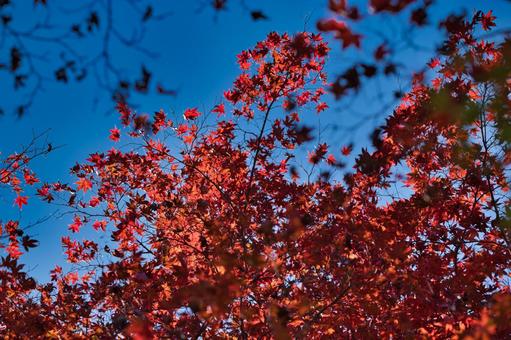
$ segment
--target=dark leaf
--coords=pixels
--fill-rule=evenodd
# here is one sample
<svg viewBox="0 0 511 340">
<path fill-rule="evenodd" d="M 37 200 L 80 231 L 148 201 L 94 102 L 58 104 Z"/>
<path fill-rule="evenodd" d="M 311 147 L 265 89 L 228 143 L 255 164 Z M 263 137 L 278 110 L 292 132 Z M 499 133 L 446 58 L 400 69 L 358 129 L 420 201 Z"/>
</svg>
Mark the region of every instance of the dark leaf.
<svg viewBox="0 0 511 340">
<path fill-rule="evenodd" d="M 17 107 L 16 112 L 16 113 L 18 117 L 22 117 L 25 113 L 25 106 L 23 105 L 21 105 Z"/>
<path fill-rule="evenodd" d="M 294 136 L 296 143 L 300 145 L 306 142 L 313 140 L 313 135 L 312 137 L 311 133 L 313 129 L 308 126 L 304 125 L 303 126 L 297 127 L 291 132 Z"/>
<path fill-rule="evenodd" d="M 129 89 L 130 85 L 128 81 L 124 81 L 120 80 L 118 85 L 120 89 Z"/>
<path fill-rule="evenodd" d="M 57 81 L 66 83 L 68 82 L 68 78 L 66 69 L 63 66 L 55 71 L 55 77 Z"/>
<path fill-rule="evenodd" d="M 377 68 L 373 65 L 362 64 L 363 72 L 364 76 L 368 77 L 369 78 L 373 77 L 376 73 L 377 72 Z"/>
<path fill-rule="evenodd" d="M 177 94 L 177 90 L 171 89 L 167 89 L 160 84 L 158 84 L 157 87 L 157 91 L 159 94 L 171 96 L 176 96 Z"/>
<path fill-rule="evenodd" d="M 12 16 L 8 15 L 2 15 L 1 19 L 4 26 L 8 25 L 12 20 Z"/>
<path fill-rule="evenodd" d="M 226 1 L 228 0 L 213 0 L 213 8 L 216 10 L 220 10 L 225 9 Z"/>
<path fill-rule="evenodd" d="M 33 239 L 31 239 L 28 235 L 24 235 L 22 239 L 22 245 L 25 250 L 26 251 L 27 251 L 31 248 L 33 248 L 37 247 L 39 243 L 37 240 Z"/>
<path fill-rule="evenodd" d="M 419 26 L 422 26 L 426 24 L 427 22 L 427 13 L 425 8 L 422 7 L 417 9 L 412 12 L 410 20 L 414 23 Z"/>
<path fill-rule="evenodd" d="M 263 20 L 267 20 L 268 18 L 262 11 L 258 10 L 255 10 L 250 12 L 252 20 L 256 21 Z"/>
<path fill-rule="evenodd" d="M 79 24 L 75 24 L 71 26 L 71 31 L 79 37 L 83 37 L 84 35 L 81 30 L 81 28 Z"/>
<path fill-rule="evenodd" d="M 384 69 L 384 74 L 387 75 L 395 74 L 397 69 L 395 64 L 390 63 L 386 65 Z"/>
<path fill-rule="evenodd" d="M 145 93 L 148 91 L 149 83 L 151 79 L 152 74 L 144 67 L 146 66 L 142 66 L 141 71 L 141 78 L 135 82 L 135 89 L 139 92 Z"/>
<path fill-rule="evenodd" d="M 27 78 L 27 76 L 25 75 L 16 75 L 14 80 L 15 80 L 14 88 L 17 89 L 18 89 L 25 86 L 25 82 Z"/>
<path fill-rule="evenodd" d="M 97 13 L 98 12 L 92 11 L 87 19 L 87 28 L 88 32 L 92 32 L 95 28 L 99 28 L 99 17 Z"/>
<path fill-rule="evenodd" d="M 337 81 L 333 83 L 330 89 L 330 91 L 335 97 L 337 101 L 341 96 L 343 96 L 345 93 L 347 88 L 343 85 L 341 85 L 339 79 Z"/>
<path fill-rule="evenodd" d="M 87 71 L 85 68 L 83 69 L 77 74 L 75 72 L 75 80 L 77 81 L 81 81 L 85 79 L 87 75 Z"/>
<path fill-rule="evenodd" d="M 346 82 L 345 87 L 349 89 L 358 89 L 360 86 L 360 78 L 357 69 L 354 67 L 352 67 L 345 71 L 345 72 L 342 77 Z"/>
<path fill-rule="evenodd" d="M 21 57 L 22 59 L 21 53 L 19 49 L 15 47 L 12 47 L 10 53 L 10 68 L 12 72 L 16 71 L 21 65 Z"/>
<path fill-rule="evenodd" d="M 153 15 L 153 9 L 151 5 L 148 5 L 145 11 L 143 16 L 142 21 L 146 21 L 150 19 Z"/>
<path fill-rule="evenodd" d="M 371 134 L 371 139 L 372 143 L 375 148 L 379 148 L 381 146 L 382 142 L 381 136 L 382 130 L 382 128 L 380 127 L 375 129 L 374 129 L 372 133 Z"/>
</svg>

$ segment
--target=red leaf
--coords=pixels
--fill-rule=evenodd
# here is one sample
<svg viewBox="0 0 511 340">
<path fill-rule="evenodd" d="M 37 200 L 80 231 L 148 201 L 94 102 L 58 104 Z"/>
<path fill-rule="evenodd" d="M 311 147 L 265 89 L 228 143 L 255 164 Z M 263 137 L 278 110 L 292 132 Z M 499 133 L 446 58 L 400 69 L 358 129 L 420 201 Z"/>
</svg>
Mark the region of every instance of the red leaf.
<svg viewBox="0 0 511 340">
<path fill-rule="evenodd" d="M 217 105 L 213 108 L 212 112 L 217 113 L 218 118 L 219 117 L 225 114 L 225 105 L 222 103 Z"/>
<path fill-rule="evenodd" d="M 79 276 L 77 272 L 72 272 L 68 274 L 67 274 L 66 278 L 72 285 L 76 283 L 79 279 Z"/>
<path fill-rule="evenodd" d="M 198 110 L 197 108 L 191 108 L 193 109 L 189 109 L 185 110 L 184 115 L 183 115 L 186 120 L 194 120 L 198 118 L 201 114 Z"/>
<path fill-rule="evenodd" d="M 180 124 L 176 129 L 176 131 L 178 135 L 182 135 L 186 133 L 189 129 L 188 125 L 184 124 Z"/>
<path fill-rule="evenodd" d="M 120 102 L 117 106 L 117 110 L 118 110 L 121 116 L 121 122 L 124 126 L 128 126 L 130 123 L 132 116 L 131 110 L 129 108 L 125 103 Z"/>
<path fill-rule="evenodd" d="M 334 165 L 336 162 L 335 156 L 333 154 L 329 154 L 326 159 L 327 164 L 332 165 Z"/>
<path fill-rule="evenodd" d="M 481 20 L 481 25 L 482 23 L 483 30 L 487 31 L 491 29 L 491 27 L 492 27 L 496 26 L 494 22 L 494 21 L 496 17 L 492 15 L 492 11 L 491 9 L 488 13 L 484 14 Z"/>
<path fill-rule="evenodd" d="M 331 31 L 335 32 L 335 38 L 341 40 L 343 49 L 353 45 L 360 49 L 361 44 L 360 39 L 361 41 L 362 36 L 358 34 L 353 33 L 349 27 L 347 26 L 345 22 L 334 19 L 326 19 L 318 22 L 317 26 L 318 30 L 323 31 Z"/>
<path fill-rule="evenodd" d="M 24 179 L 25 181 L 28 185 L 32 185 L 40 181 L 27 169 L 25 169 L 23 175 L 24 175 Z"/>
<path fill-rule="evenodd" d="M 79 231 L 81 226 L 83 225 L 82 221 L 79 216 L 75 216 L 72 224 L 69 225 L 69 229 L 73 232 L 75 233 Z"/>
<path fill-rule="evenodd" d="M 319 113 L 325 110 L 329 107 L 325 102 L 323 102 L 319 103 L 316 107 L 316 112 Z"/>
<path fill-rule="evenodd" d="M 433 69 L 434 68 L 438 66 L 439 64 L 440 66 L 440 60 L 437 58 L 433 58 L 427 65 L 431 68 Z"/>
<path fill-rule="evenodd" d="M 14 204 L 18 206 L 20 210 L 21 208 L 22 210 L 22 206 L 27 204 L 28 202 L 28 197 L 26 196 L 17 196 L 14 201 Z"/>
<path fill-rule="evenodd" d="M 118 128 L 114 128 L 110 130 L 110 135 L 109 137 L 112 141 L 117 142 L 119 141 L 120 137 L 120 130 Z"/>
<path fill-rule="evenodd" d="M 100 201 L 98 197 L 94 197 L 89 201 L 89 205 L 92 207 L 96 207 L 100 202 Z"/>
<path fill-rule="evenodd" d="M 85 177 L 80 179 L 76 182 L 78 190 L 81 190 L 85 192 L 92 188 L 92 182 L 86 178 Z"/>
<path fill-rule="evenodd" d="M 343 146 L 342 149 L 342 154 L 345 156 L 351 155 L 350 154 L 352 150 L 352 147 L 350 146 Z"/>
<path fill-rule="evenodd" d="M 99 230 L 105 231 L 106 229 L 107 222 L 105 221 L 95 221 L 92 226 L 94 229 L 98 231 Z"/>
</svg>

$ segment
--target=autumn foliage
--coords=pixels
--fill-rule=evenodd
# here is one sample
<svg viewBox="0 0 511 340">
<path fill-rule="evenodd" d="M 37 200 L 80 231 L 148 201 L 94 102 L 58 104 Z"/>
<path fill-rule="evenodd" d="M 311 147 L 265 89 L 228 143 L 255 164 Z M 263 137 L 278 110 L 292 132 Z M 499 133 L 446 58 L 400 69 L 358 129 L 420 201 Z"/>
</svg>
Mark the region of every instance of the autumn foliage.
<svg viewBox="0 0 511 340">
<path fill-rule="evenodd" d="M 475 29 L 494 26 L 480 12 L 471 18 L 451 18 L 445 23 L 448 34 L 444 53 L 431 61 L 428 72 L 414 74 L 413 86 L 373 138 L 373 147 L 359 152 L 352 170 L 343 177 L 334 174 L 351 151 L 351 147 L 329 146 L 326 141 L 311 145 L 312 131 L 302 121 L 327 109 L 322 96 L 333 88 L 323 71 L 328 48 L 320 35 L 305 32 L 294 35 L 270 33 L 264 41 L 237 55 L 241 73 L 224 95 L 224 100 L 207 112 L 191 107 L 173 120 L 161 111 L 151 116 L 135 112 L 122 103 L 119 107 L 122 129 L 114 128 L 109 133 L 114 148 L 96 153 L 72 169 L 77 182 L 41 184 L 37 195 L 44 200 L 65 203 L 73 214 L 69 236 L 62 237 L 62 246 L 74 270 L 52 269 L 50 282 L 38 283 L 26 274 L 17 259 L 21 251 L 16 222 L 4 223 L 2 231 L 9 239 L 0 270 L 0 323 L 7 326 L 1 333 L 8 337 L 114 338 L 120 334 L 133 339 L 172 338 L 452 338 L 504 338 L 511 334 L 509 276 L 511 266 L 509 178 L 511 40 L 497 43 L 476 38 Z M 29 186 L 38 182 L 29 170 L 16 165 L 9 175 L 2 175 L 2 182 L 13 187 L 19 207 L 27 203 L 19 186 L 21 173 Z M 359 45 L 357 35 L 335 21 L 320 22 L 319 29 L 334 32 L 346 48 Z M 109 236 L 103 241 L 79 237 L 84 228 Z M 374 1 L 376 11 L 407 2 Z M 299 165 L 319 170 L 306 177 Z M 425 81 L 426 73 L 434 75 L 431 82 Z"/>
</svg>

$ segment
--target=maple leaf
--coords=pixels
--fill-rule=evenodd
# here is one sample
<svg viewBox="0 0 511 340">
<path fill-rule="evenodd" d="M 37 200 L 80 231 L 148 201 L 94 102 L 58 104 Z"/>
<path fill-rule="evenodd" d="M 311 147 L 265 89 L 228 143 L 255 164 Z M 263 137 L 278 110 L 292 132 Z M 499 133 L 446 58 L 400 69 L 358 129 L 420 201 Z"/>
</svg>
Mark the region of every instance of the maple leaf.
<svg viewBox="0 0 511 340">
<path fill-rule="evenodd" d="M 302 126 L 298 127 L 294 127 L 292 131 L 294 135 L 294 139 L 298 145 L 302 144 L 309 141 L 313 140 L 313 137 L 311 136 L 312 128 L 311 128 L 307 126 Z"/>
<path fill-rule="evenodd" d="M 318 164 L 324 157 L 327 152 L 327 147 L 326 143 L 323 143 L 319 145 L 318 146 L 313 152 L 309 153 L 308 161 L 313 164 Z"/>
<path fill-rule="evenodd" d="M 120 140 L 120 130 L 116 127 L 110 130 L 110 135 L 109 137 L 112 141 L 117 142 Z"/>
<path fill-rule="evenodd" d="M 37 195 L 41 196 L 43 199 L 49 203 L 54 199 L 50 191 L 50 186 L 47 184 L 46 184 L 41 187 L 42 188 L 37 189 Z"/>
<path fill-rule="evenodd" d="M 163 111 L 162 109 L 154 114 L 154 120 L 152 124 L 152 130 L 153 134 L 156 134 L 163 128 L 167 125 L 172 125 L 172 122 L 167 120 L 167 116 Z"/>
<path fill-rule="evenodd" d="M 89 204 L 92 207 L 96 207 L 100 202 L 100 201 L 98 197 L 94 197 L 90 199 Z"/>
<path fill-rule="evenodd" d="M 24 169 L 23 174 L 24 179 L 27 185 L 32 185 L 36 183 L 40 181 L 35 177 L 33 173 L 31 173 L 28 169 Z"/>
<path fill-rule="evenodd" d="M 22 57 L 22 55 L 19 49 L 15 47 L 12 47 L 10 51 L 10 70 L 13 72 L 17 70 L 21 67 Z"/>
<path fill-rule="evenodd" d="M 107 222 L 105 221 L 101 221 L 97 220 L 99 221 L 95 221 L 92 226 L 96 231 L 100 230 L 105 231 L 106 229 Z"/>
<path fill-rule="evenodd" d="M 6 247 L 6 251 L 9 255 L 11 257 L 14 259 L 18 259 L 23 253 L 20 251 L 19 246 L 17 242 L 10 242 L 8 246 Z"/>
<path fill-rule="evenodd" d="M 22 208 L 24 204 L 25 206 L 28 202 L 28 198 L 27 196 L 23 196 L 19 195 L 15 198 L 14 203 L 14 204 L 18 206 L 21 211 Z"/>
<path fill-rule="evenodd" d="M 336 164 L 336 160 L 334 155 L 333 154 L 329 154 L 326 159 L 327 164 L 332 165 Z"/>
<path fill-rule="evenodd" d="M 72 285 L 76 284 L 78 282 L 79 278 L 79 274 L 76 272 L 71 272 L 66 275 L 66 280 Z"/>
<path fill-rule="evenodd" d="M 319 113 L 327 109 L 328 107 L 328 105 L 324 102 L 319 103 L 316 107 L 316 112 Z"/>
<path fill-rule="evenodd" d="M 491 10 L 482 16 L 481 21 L 482 26 L 483 30 L 487 31 L 489 30 L 496 25 L 493 21 L 497 18 L 493 15 L 492 10 Z"/>
<path fill-rule="evenodd" d="M 186 133 L 189 129 L 189 126 L 185 124 L 180 124 L 176 129 L 176 131 L 178 135 L 182 135 Z"/>
<path fill-rule="evenodd" d="M 75 233 L 79 232 L 80 229 L 83 224 L 81 218 L 77 215 L 75 215 L 73 221 L 73 223 L 69 225 L 69 230 L 70 230 Z"/>
<path fill-rule="evenodd" d="M 62 274 L 62 267 L 58 265 L 57 265 L 50 271 L 51 277 L 51 278 L 54 282 L 56 280 L 58 276 Z"/>
<path fill-rule="evenodd" d="M 129 126 L 131 118 L 132 118 L 132 113 L 128 106 L 123 102 L 119 102 L 117 105 L 117 109 L 121 116 L 121 121 L 122 125 L 127 126 Z"/>
<path fill-rule="evenodd" d="M 374 58 L 379 61 L 380 60 L 384 59 L 385 57 L 389 52 L 389 51 L 386 45 L 384 44 L 380 44 L 374 52 Z"/>
<path fill-rule="evenodd" d="M 25 250 L 26 251 L 28 251 L 30 248 L 34 248 L 38 246 L 39 242 L 36 240 L 31 238 L 27 235 L 24 235 L 22 239 L 22 245 Z"/>
<path fill-rule="evenodd" d="M 217 113 L 218 118 L 219 117 L 225 114 L 225 106 L 222 102 L 214 107 L 212 111 L 213 113 Z"/>
<path fill-rule="evenodd" d="M 82 177 L 76 182 L 78 190 L 83 190 L 81 191 L 86 192 L 92 188 L 92 182 L 86 178 L 84 177 Z"/>
<path fill-rule="evenodd" d="M 194 120 L 198 118 L 201 114 L 198 110 L 197 108 L 191 108 L 193 109 L 188 109 L 184 111 L 183 117 L 187 120 Z"/>
<path fill-rule="evenodd" d="M 361 44 L 361 40 L 362 36 L 358 34 L 352 32 L 345 22 L 334 19 L 326 19 L 318 22 L 317 26 L 318 30 L 323 31 L 331 31 L 335 32 L 335 38 L 341 40 L 343 49 L 347 48 L 352 45 L 357 46 L 355 47 L 360 48 Z"/>
<path fill-rule="evenodd" d="M 431 68 L 433 69 L 440 65 L 440 60 L 437 58 L 433 58 L 427 65 Z"/>
<path fill-rule="evenodd" d="M 174 89 L 168 89 L 163 86 L 164 85 L 158 84 L 157 87 L 157 92 L 160 94 L 170 96 L 176 96 L 178 95 L 178 91 Z"/>
<path fill-rule="evenodd" d="M 194 141 L 195 137 L 196 136 L 192 133 L 188 134 L 183 137 L 183 142 L 186 144 L 190 144 Z"/>
<path fill-rule="evenodd" d="M 262 11 L 258 10 L 251 11 L 251 16 L 254 21 L 263 20 L 268 20 L 268 17 Z"/>
<path fill-rule="evenodd" d="M 151 5 L 148 5 L 146 8 L 146 9 L 142 18 L 142 21 L 146 21 L 150 19 L 153 15 L 153 9 Z"/>
<path fill-rule="evenodd" d="M 350 145 L 346 146 L 343 146 L 341 151 L 344 156 L 346 156 L 350 155 L 350 154 L 352 150 L 352 146 Z"/>
<path fill-rule="evenodd" d="M 251 56 L 251 55 L 249 51 L 242 51 L 237 57 L 237 61 L 239 65 L 242 70 L 249 70 L 251 65 L 251 60 L 250 62 Z"/>
<path fill-rule="evenodd" d="M 223 10 L 225 8 L 227 1 L 228 0 L 213 0 L 212 5 L 215 10 Z"/>
<path fill-rule="evenodd" d="M 329 20 L 325 20 L 318 22 L 318 29 L 321 31 L 341 31 L 347 29 L 347 24 L 343 21 L 338 20 L 334 19 L 327 19 Z"/>
</svg>

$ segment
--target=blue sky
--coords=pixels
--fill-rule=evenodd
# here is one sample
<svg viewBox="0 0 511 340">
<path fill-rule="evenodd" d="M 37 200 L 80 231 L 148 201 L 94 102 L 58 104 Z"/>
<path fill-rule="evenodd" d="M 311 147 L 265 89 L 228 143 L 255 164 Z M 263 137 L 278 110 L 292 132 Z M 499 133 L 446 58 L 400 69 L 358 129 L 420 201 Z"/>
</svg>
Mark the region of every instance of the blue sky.
<svg viewBox="0 0 511 340">
<path fill-rule="evenodd" d="M 314 30 L 317 19 L 327 16 L 326 1 L 314 0 L 262 0 L 255 2 L 254 9 L 262 9 L 271 19 L 267 21 L 253 22 L 247 13 L 233 1 L 228 11 L 222 12 L 217 16 L 209 9 L 197 13 L 198 4 L 208 1 L 168 1 L 162 11 L 171 10 L 173 14 L 165 20 L 149 25 L 144 45 L 159 52 L 158 59 L 148 59 L 138 54 L 119 49 L 120 66 L 137 75 L 142 62 L 155 72 L 155 79 L 179 90 L 177 98 L 153 95 L 137 97 L 138 111 L 152 112 L 162 109 L 179 117 L 185 108 L 196 107 L 206 110 L 216 104 L 238 74 L 236 55 L 244 49 L 249 48 L 271 31 L 294 33 L 305 29 Z M 63 146 L 47 157 L 34 161 L 33 168 L 44 181 L 51 182 L 58 180 L 69 181 L 69 168 L 76 162 L 82 162 L 91 152 L 108 150 L 112 145 L 108 139 L 109 129 L 119 124 L 117 113 L 105 114 L 109 95 L 100 89 L 91 81 L 80 84 L 63 85 L 54 83 L 46 85 L 45 90 L 37 96 L 29 112 L 21 120 L 9 113 L 0 118 L 0 151 L 4 154 L 14 151 L 31 139 L 32 135 L 50 129 L 49 138 L 53 144 Z M 40 246 L 22 257 L 36 277 L 45 278 L 52 264 L 64 261 L 59 237 L 67 233 L 68 217 L 52 219 L 38 226 L 31 232 L 40 240 Z M 474 8 L 493 9 L 498 18 L 497 25 L 510 26 L 511 6 L 503 1 L 439 1 L 434 10 L 434 16 L 440 16 L 450 10 L 461 8 L 461 3 L 470 11 Z M 330 124 L 348 124 L 356 118 L 357 113 L 342 109 L 343 105 L 329 99 L 332 108 L 320 118 L 313 117 L 314 122 L 321 118 L 323 126 Z M 32 198 L 31 204 L 24 209 L 19 217 L 24 225 L 55 212 L 56 207 L 38 203 Z M 327 72 L 334 74 L 342 69 L 343 60 L 357 56 L 350 52 L 341 54 L 338 42 L 332 42 L 333 51 L 328 63 Z M 332 144 L 338 146 L 353 139 L 362 146 L 367 141 L 368 127 L 355 135 L 338 132 L 328 134 Z M 428 58 L 429 52 L 411 49 L 403 51 L 402 56 L 404 62 L 413 67 L 422 65 Z M 353 105 L 353 111 L 362 112 L 376 108 L 382 104 L 371 99 L 371 90 Z M 11 217 L 17 217 L 18 213 L 12 205 L 12 197 L 3 195 L 0 199 L 0 212 L 4 221 Z M 417 36 L 417 43 L 431 47 L 441 37 L 433 31 L 428 31 Z M 17 11 L 33 19 L 32 0 L 16 1 Z M 127 32 L 134 24 L 131 13 L 124 13 L 120 7 L 114 18 L 126 26 Z M 388 93 L 399 86 L 399 79 L 392 79 L 382 85 Z M 369 27 L 377 31 L 388 31 L 390 26 L 381 27 L 381 22 Z M 52 6 L 66 6 L 69 1 L 50 1 Z M 1 100 L 9 103 L 12 97 L 4 93 Z M 96 98 L 100 98 L 100 106 L 95 108 L 93 103 Z M 56 19 L 65 25 L 67 17 Z M 38 8 L 35 14 L 39 14 L 44 9 Z M 8 84 L 2 79 L 2 86 Z M 400 23 L 396 21 L 388 25 Z"/>
</svg>

